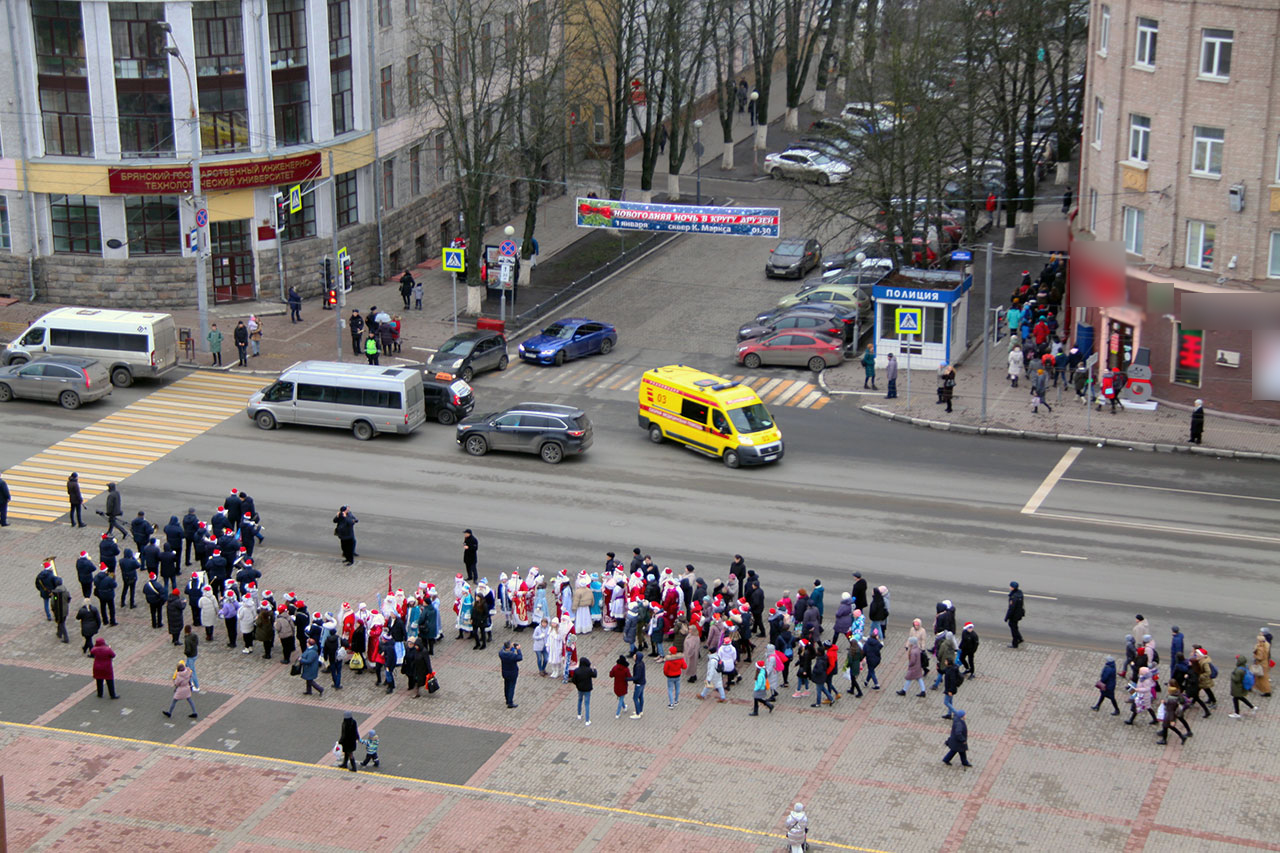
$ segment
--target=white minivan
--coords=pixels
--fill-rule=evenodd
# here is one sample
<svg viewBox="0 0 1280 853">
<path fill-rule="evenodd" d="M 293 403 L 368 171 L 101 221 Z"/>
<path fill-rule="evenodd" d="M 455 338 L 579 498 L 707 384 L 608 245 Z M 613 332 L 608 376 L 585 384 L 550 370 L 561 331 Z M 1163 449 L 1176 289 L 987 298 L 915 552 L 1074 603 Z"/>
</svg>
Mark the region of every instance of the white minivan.
<svg viewBox="0 0 1280 853">
<path fill-rule="evenodd" d="M 96 359 L 108 368 L 113 386 L 128 387 L 137 378 L 158 377 L 178 367 L 177 331 L 174 319 L 170 314 L 133 312 L 91 308 L 65 307 L 48 312 L 34 321 L 21 336 L 7 345 L 2 359 L 5 365 L 22 364 L 42 354 L 81 356 Z"/>
<path fill-rule="evenodd" d="M 358 440 L 368 440 L 380 432 L 411 433 L 426 421 L 422 373 L 414 368 L 305 360 L 288 367 L 277 380 L 250 398 L 246 413 L 261 429 L 271 430 L 282 424 L 296 424 L 350 429 Z"/>
</svg>

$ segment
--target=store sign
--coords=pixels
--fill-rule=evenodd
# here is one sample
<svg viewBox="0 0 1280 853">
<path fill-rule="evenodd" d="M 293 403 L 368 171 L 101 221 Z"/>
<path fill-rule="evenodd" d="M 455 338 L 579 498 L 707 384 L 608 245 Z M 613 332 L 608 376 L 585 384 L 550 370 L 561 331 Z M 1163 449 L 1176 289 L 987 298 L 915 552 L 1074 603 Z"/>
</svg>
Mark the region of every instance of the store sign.
<svg viewBox="0 0 1280 853">
<path fill-rule="evenodd" d="M 1179 328 L 1177 338 L 1177 351 L 1174 376 L 1175 383 L 1198 387 L 1201 383 L 1201 374 L 1203 363 L 1203 331 Z"/>
<path fill-rule="evenodd" d="M 203 192 L 301 183 L 320 175 L 320 152 L 313 152 L 296 157 L 222 164 L 207 164 L 200 167 L 201 188 Z M 160 167 L 125 167 L 108 169 L 109 190 L 114 194 L 143 194 L 150 195 L 190 193 L 192 189 L 191 170 L 186 166 Z"/>
</svg>

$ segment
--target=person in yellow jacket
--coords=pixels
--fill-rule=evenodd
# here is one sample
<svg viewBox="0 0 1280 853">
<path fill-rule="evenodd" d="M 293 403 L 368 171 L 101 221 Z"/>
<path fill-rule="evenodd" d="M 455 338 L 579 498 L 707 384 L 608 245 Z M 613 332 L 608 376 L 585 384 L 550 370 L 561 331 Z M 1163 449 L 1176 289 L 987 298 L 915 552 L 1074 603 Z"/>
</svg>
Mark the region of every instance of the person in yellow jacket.
<svg viewBox="0 0 1280 853">
<path fill-rule="evenodd" d="M 366 340 L 365 345 L 365 352 L 369 365 L 379 365 L 379 349 L 378 344 L 374 336 L 370 335 Z"/>
</svg>

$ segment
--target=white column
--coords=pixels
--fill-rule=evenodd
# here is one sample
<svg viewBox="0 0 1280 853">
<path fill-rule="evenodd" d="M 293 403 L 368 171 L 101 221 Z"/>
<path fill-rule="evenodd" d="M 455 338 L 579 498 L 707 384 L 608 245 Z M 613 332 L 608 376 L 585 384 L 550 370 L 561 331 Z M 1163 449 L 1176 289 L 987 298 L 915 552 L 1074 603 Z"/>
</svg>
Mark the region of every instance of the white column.
<svg viewBox="0 0 1280 853">
<path fill-rule="evenodd" d="M 125 203 L 125 196 L 99 197 L 99 213 L 102 248 L 102 257 L 106 259 L 119 260 L 127 259 L 129 255 Z M 113 238 L 120 240 L 123 245 L 118 249 L 110 249 L 106 243 Z"/>
<path fill-rule="evenodd" d="M 198 100 L 198 84 L 191 2 L 174 2 L 166 5 L 165 16 L 170 26 L 172 43 L 178 50 L 186 67 L 173 56 L 168 57 L 168 70 L 175 134 L 174 143 L 175 155 L 178 160 L 188 159 L 193 155 L 189 122 L 191 115 L 193 97 Z M 188 79 L 187 69 L 192 75 Z"/>
<path fill-rule="evenodd" d="M 333 125 L 330 70 L 329 65 L 329 41 L 327 0 L 307 0 L 307 44 L 309 88 L 310 87 L 312 140 L 318 144 L 333 138 Z M 350 7 L 354 9 L 359 5 L 353 2 Z"/>
<path fill-rule="evenodd" d="M 111 37 L 109 3 L 81 3 L 84 30 L 89 92 L 95 155 L 100 158 L 119 158 L 121 150 Z"/>
<path fill-rule="evenodd" d="M 353 95 L 351 130 L 370 130 L 370 88 L 367 81 L 371 80 L 374 73 L 369 52 L 369 33 L 366 6 L 353 2 L 350 7 L 351 57 L 351 72 Z M 424 53 L 423 58 L 430 69 L 430 60 L 429 53 Z"/>
<path fill-rule="evenodd" d="M 267 0 L 245 0 L 243 7 L 244 47 L 251 150 L 260 153 L 275 148 L 274 116 L 271 79 L 269 25 L 267 15 Z"/>
</svg>

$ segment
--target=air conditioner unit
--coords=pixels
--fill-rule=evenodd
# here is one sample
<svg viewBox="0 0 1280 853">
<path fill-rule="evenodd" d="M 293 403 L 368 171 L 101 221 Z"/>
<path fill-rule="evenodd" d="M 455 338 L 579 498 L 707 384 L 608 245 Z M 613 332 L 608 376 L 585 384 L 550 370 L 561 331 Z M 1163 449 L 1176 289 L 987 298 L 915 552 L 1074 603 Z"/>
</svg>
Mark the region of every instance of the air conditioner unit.
<svg viewBox="0 0 1280 853">
<path fill-rule="evenodd" d="M 1234 184 L 1228 188 L 1228 196 L 1230 211 L 1238 213 L 1243 212 L 1245 205 L 1245 186 L 1242 184 Z"/>
</svg>

